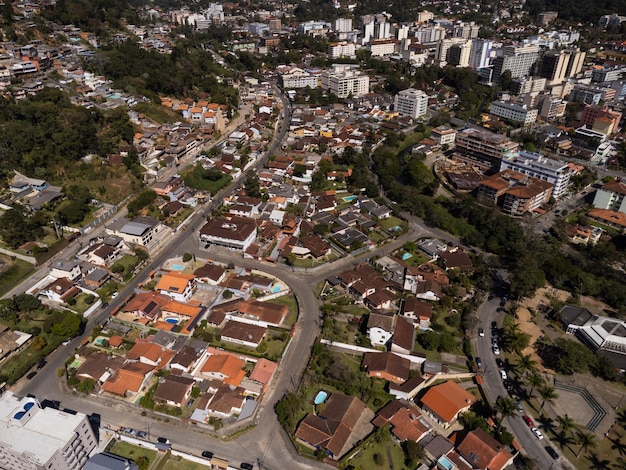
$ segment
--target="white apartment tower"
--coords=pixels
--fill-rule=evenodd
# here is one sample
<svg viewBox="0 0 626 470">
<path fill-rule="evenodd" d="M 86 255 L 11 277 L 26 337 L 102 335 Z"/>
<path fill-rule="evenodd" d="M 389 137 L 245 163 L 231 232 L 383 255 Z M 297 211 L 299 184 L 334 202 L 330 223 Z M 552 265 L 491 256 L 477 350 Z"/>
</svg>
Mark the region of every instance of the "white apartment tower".
<svg viewBox="0 0 626 470">
<path fill-rule="evenodd" d="M 469 66 L 474 69 L 478 69 L 490 66 L 491 53 L 493 46 L 493 41 L 486 39 L 473 39 L 472 42 L 472 46 L 470 55 Z"/>
<path fill-rule="evenodd" d="M 411 88 L 399 92 L 395 97 L 394 104 L 394 110 L 400 114 L 409 116 L 415 119 L 425 114 L 427 110 L 428 97 L 422 90 L 418 90 Z"/>
<path fill-rule="evenodd" d="M 360 96 L 369 93 L 369 76 L 360 72 L 350 65 L 334 64 L 333 69 L 322 73 L 322 88 L 330 91 L 340 98 L 345 98 L 352 94 L 354 96 Z"/>
<path fill-rule="evenodd" d="M 459 67 L 468 67 L 469 65 L 471 55 L 472 43 L 471 41 L 466 41 L 465 43 L 459 44 L 455 44 L 451 46 L 448 52 L 448 64 Z"/>
<path fill-rule="evenodd" d="M 335 20 L 334 24 L 334 28 L 336 32 L 341 33 L 347 33 L 352 31 L 353 27 L 352 18 L 339 18 Z"/>
<path fill-rule="evenodd" d="M 0 399 L 0 438 L 0 468 L 7 470 L 79 470 L 84 466 L 91 452 L 97 445 L 96 437 L 86 415 L 81 413 L 71 414 L 51 408 L 42 408 L 37 400 L 29 397 L 23 398 L 16 397 L 10 392 L 6 392 Z"/>
</svg>

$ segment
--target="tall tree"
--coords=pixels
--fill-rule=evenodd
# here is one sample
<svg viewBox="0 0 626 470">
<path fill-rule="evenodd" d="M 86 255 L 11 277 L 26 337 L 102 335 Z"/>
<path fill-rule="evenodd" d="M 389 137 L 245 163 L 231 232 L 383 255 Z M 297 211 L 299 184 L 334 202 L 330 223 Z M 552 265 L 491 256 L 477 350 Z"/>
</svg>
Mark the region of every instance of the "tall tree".
<svg viewBox="0 0 626 470">
<path fill-rule="evenodd" d="M 576 434 L 576 442 L 580 447 L 576 455 L 577 459 L 582 452 L 588 450 L 588 449 L 597 447 L 597 443 L 595 435 L 591 433 L 582 431 L 578 431 Z"/>
<path fill-rule="evenodd" d="M 558 396 L 554 387 L 549 385 L 545 384 L 539 388 L 539 393 L 542 399 L 542 402 L 540 408 L 540 412 L 546 403 L 552 404 Z"/>
</svg>

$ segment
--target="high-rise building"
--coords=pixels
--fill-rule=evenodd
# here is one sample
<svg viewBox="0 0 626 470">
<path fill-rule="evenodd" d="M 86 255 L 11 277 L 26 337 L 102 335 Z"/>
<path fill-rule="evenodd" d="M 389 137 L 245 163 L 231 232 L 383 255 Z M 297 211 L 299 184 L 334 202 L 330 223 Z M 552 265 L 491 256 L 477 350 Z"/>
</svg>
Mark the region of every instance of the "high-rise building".
<svg viewBox="0 0 626 470">
<path fill-rule="evenodd" d="M 280 32 L 282 27 L 281 20 L 280 18 L 276 17 L 271 17 L 268 22 L 270 32 Z"/>
<path fill-rule="evenodd" d="M 520 78 L 512 80 L 509 92 L 514 95 L 518 95 L 543 91 L 546 87 L 546 79 L 534 77 L 530 78 L 524 77 L 520 77 Z"/>
<path fill-rule="evenodd" d="M 335 20 L 334 24 L 334 28 L 336 32 L 341 33 L 347 33 L 352 31 L 353 27 L 352 24 L 353 26 L 352 18 L 339 18 Z"/>
<path fill-rule="evenodd" d="M 567 102 L 560 98 L 549 94 L 545 94 L 541 100 L 541 104 L 539 110 L 539 114 L 543 119 L 547 121 L 557 119 L 564 116 L 567 104 Z"/>
<path fill-rule="evenodd" d="M 432 44 L 436 43 L 440 40 L 444 39 L 446 35 L 446 29 L 438 25 L 429 25 L 427 26 L 420 26 L 413 32 L 415 37 L 419 43 L 424 44 Z"/>
<path fill-rule="evenodd" d="M 518 153 L 503 157 L 501 163 L 500 171 L 508 169 L 554 184 L 553 194 L 554 199 L 558 199 L 564 195 L 569 187 L 572 171 L 567 163 L 548 158 L 540 154 L 524 151 Z"/>
<path fill-rule="evenodd" d="M 449 60 L 449 51 L 452 46 L 456 44 L 464 44 L 468 42 L 468 41 L 462 38 L 450 38 L 438 41 L 437 46 L 435 53 L 435 60 L 437 61 L 442 65 L 446 65 Z"/>
<path fill-rule="evenodd" d="M 567 78 L 571 77 L 577 74 L 581 71 L 585 56 L 585 52 L 574 49 L 567 49 L 560 51 L 547 51 L 541 58 L 538 73 L 539 76 L 547 79 L 549 84 L 557 84 L 562 82 Z"/>
<path fill-rule="evenodd" d="M 478 166 L 484 170 L 499 171 L 502 159 L 511 155 L 517 155 L 519 148 L 519 143 L 512 141 L 507 136 L 473 128 L 467 128 L 458 132 L 456 136 L 456 147 L 463 159 Z"/>
<path fill-rule="evenodd" d="M 452 36 L 465 39 L 474 39 L 478 37 L 480 26 L 475 24 L 474 22 L 461 22 L 454 25 L 453 32 Z"/>
<path fill-rule="evenodd" d="M 489 66 L 491 57 L 491 53 L 493 46 L 493 41 L 488 39 L 473 39 L 472 44 L 469 62 L 469 66 L 474 69 L 478 69 Z"/>
<path fill-rule="evenodd" d="M 71 414 L 51 408 L 43 408 L 34 397 L 19 398 L 7 391 L 0 399 L 0 468 L 7 470 L 79 470 L 84 466 L 91 452 L 97 445 L 96 437 L 87 416 L 81 413 Z"/>
<path fill-rule="evenodd" d="M 503 48 L 493 62 L 494 69 L 493 78 L 495 81 L 499 81 L 501 76 L 505 71 L 510 70 L 512 78 L 518 78 L 530 74 L 539 57 L 539 47 L 535 45 L 529 44 L 522 46 L 507 46 Z"/>
<path fill-rule="evenodd" d="M 535 122 L 538 114 L 538 110 L 530 108 L 527 105 L 510 101 L 498 101 L 500 100 L 491 102 L 489 111 L 492 115 L 513 121 L 520 122 L 524 125 L 527 126 Z"/>
<path fill-rule="evenodd" d="M 394 105 L 394 110 L 400 114 L 409 116 L 415 119 L 425 114 L 427 110 L 428 96 L 421 90 L 410 88 L 401 91 L 395 96 Z"/>
<path fill-rule="evenodd" d="M 350 95 L 359 96 L 369 93 L 369 76 L 360 72 L 350 65 L 334 64 L 333 69 L 322 73 L 322 88 L 330 91 L 340 98 L 345 98 Z"/>
<path fill-rule="evenodd" d="M 434 19 L 434 15 L 432 12 L 424 10 L 418 13 L 418 17 L 417 19 L 418 23 L 426 23 Z"/>
<path fill-rule="evenodd" d="M 462 44 L 455 44 L 451 46 L 448 52 L 448 64 L 459 67 L 468 67 L 469 65 L 472 46 L 472 41 L 468 41 Z"/>
</svg>

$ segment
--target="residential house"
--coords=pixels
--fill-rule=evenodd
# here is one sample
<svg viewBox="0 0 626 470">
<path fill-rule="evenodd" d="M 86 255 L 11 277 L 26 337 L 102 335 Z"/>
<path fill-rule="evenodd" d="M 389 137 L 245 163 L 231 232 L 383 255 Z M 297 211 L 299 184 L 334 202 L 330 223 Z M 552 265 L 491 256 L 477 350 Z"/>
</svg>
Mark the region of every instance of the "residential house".
<svg viewBox="0 0 626 470">
<path fill-rule="evenodd" d="M 391 351 L 401 354 L 410 354 L 413 350 L 415 339 L 415 328 L 412 321 L 402 316 L 396 316 L 396 321 L 391 343 Z"/>
<path fill-rule="evenodd" d="M 169 366 L 170 370 L 177 370 L 183 373 L 190 373 L 195 367 L 203 356 L 205 349 L 199 349 L 186 345 L 171 359 Z"/>
<path fill-rule="evenodd" d="M 225 278 L 226 274 L 226 269 L 221 266 L 209 263 L 208 263 L 203 266 L 195 270 L 193 274 L 199 283 L 200 282 L 212 285 L 217 285 L 221 283 Z"/>
<path fill-rule="evenodd" d="M 228 320 L 224 326 L 220 334 L 222 340 L 254 348 L 258 347 L 267 332 L 267 328 L 243 323 L 238 321 Z"/>
<path fill-rule="evenodd" d="M 460 455 L 464 460 L 470 464 L 471 468 L 495 470 L 502 470 L 513 464 L 514 455 L 507 451 L 505 447 L 485 431 L 481 427 L 467 433 L 462 438 L 460 433 L 459 438 L 460 442 L 456 445 L 456 453 Z"/>
<path fill-rule="evenodd" d="M 413 404 L 405 400 L 393 400 L 380 410 L 373 421 L 374 425 L 379 428 L 384 427 L 388 422 L 391 426 L 391 432 L 402 442 L 409 441 L 418 442 L 423 438 L 430 433 L 431 427 L 429 423 L 422 417 L 419 409 Z"/>
<path fill-rule="evenodd" d="M 164 348 L 158 344 L 147 342 L 136 342 L 131 349 L 127 352 L 126 357 L 128 360 L 137 361 L 147 365 L 161 369 L 167 365 L 175 353 L 172 351 Z"/>
<path fill-rule="evenodd" d="M 598 209 L 596 208 L 589 211 L 588 216 L 593 219 L 622 231 L 622 232 L 626 232 L 626 213 L 622 212 L 614 211 L 603 209 Z"/>
<path fill-rule="evenodd" d="M 298 240 L 300 245 L 306 250 L 306 254 L 302 255 L 303 258 L 309 257 L 316 260 L 321 260 L 325 258 L 331 254 L 332 250 L 331 245 L 327 242 L 318 236 L 313 234 L 312 234 L 302 237 Z"/>
<path fill-rule="evenodd" d="M 442 269 L 431 263 L 427 263 L 418 267 L 407 267 L 405 273 L 403 286 L 405 290 L 412 292 L 419 299 L 423 299 L 431 301 L 437 301 L 441 299 L 442 295 L 442 287 L 449 285 L 449 279 Z"/>
<path fill-rule="evenodd" d="M 145 318 L 155 322 L 158 319 L 163 305 L 171 301 L 171 298 L 158 292 L 140 292 L 130 299 L 126 305 L 121 307 L 120 312 L 129 313 L 138 318 Z"/>
<path fill-rule="evenodd" d="M 228 385 L 239 386 L 239 385 L 247 373 L 242 369 L 245 365 L 245 361 L 229 353 L 222 354 L 213 354 L 208 357 L 201 369 L 201 374 L 205 377 L 222 381 Z"/>
<path fill-rule="evenodd" d="M 370 313 L 368 318 L 367 327 L 367 334 L 370 341 L 373 346 L 383 346 L 387 344 L 392 337 L 395 326 L 396 315 L 386 315 L 374 313 Z"/>
<path fill-rule="evenodd" d="M 82 283 L 84 287 L 93 291 L 97 290 L 109 280 L 111 276 L 109 271 L 105 269 L 99 268 L 95 268 L 90 270 L 86 276 L 84 276 Z"/>
<path fill-rule="evenodd" d="M 389 383 L 389 393 L 397 398 L 395 399 L 413 400 L 417 395 L 424 387 L 426 382 L 425 378 L 421 376 L 417 376 L 410 378 L 405 382 L 401 384 L 396 384 L 392 382 Z"/>
<path fill-rule="evenodd" d="M 212 381 L 206 394 L 201 397 L 197 408 L 204 409 L 210 415 L 222 418 L 228 418 L 235 414 L 240 414 L 246 401 L 245 390 L 240 387 L 235 387 L 223 384 L 219 382 Z"/>
<path fill-rule="evenodd" d="M 259 358 L 250 374 L 249 379 L 255 382 L 263 385 L 266 390 L 272 380 L 277 368 L 277 363 L 268 360 L 264 358 Z"/>
<path fill-rule="evenodd" d="M 422 408 L 427 415 L 444 428 L 448 428 L 451 424 L 455 422 L 459 415 L 469 410 L 472 405 L 478 400 L 454 381 L 449 380 L 443 383 L 430 387 L 421 399 Z"/>
<path fill-rule="evenodd" d="M 82 276 L 82 271 L 79 263 L 74 261 L 66 260 L 57 260 L 51 268 L 50 273 L 51 276 L 57 278 L 65 278 L 69 279 L 73 281 L 76 280 Z"/>
<path fill-rule="evenodd" d="M 404 301 L 401 308 L 401 313 L 404 317 L 412 320 L 415 325 L 422 329 L 426 329 L 430 327 L 433 310 L 433 306 L 432 302 L 417 299 L 416 297 L 407 297 Z"/>
<path fill-rule="evenodd" d="M 299 424 L 295 434 L 296 439 L 301 443 L 311 448 L 324 450 L 332 459 L 337 460 L 347 453 L 357 443 L 370 434 L 373 428 L 370 423 L 375 414 L 361 401 L 355 397 L 333 393 L 329 398 L 325 409 L 317 415 L 309 414 Z"/>
<path fill-rule="evenodd" d="M 124 364 L 125 360 L 123 357 L 117 356 L 112 356 L 106 353 L 97 351 L 86 356 L 85 360 L 76 371 L 76 376 L 80 381 L 91 379 L 96 385 L 100 385 L 103 383 Z"/>
<path fill-rule="evenodd" d="M 131 247 L 141 247 L 150 251 L 160 244 L 164 237 L 171 233 L 171 229 L 160 223 L 155 219 L 148 217 L 136 217 L 131 220 L 123 219 L 116 219 L 106 227 L 106 233 L 110 235 L 116 235 L 123 239 L 125 243 Z"/>
<path fill-rule="evenodd" d="M 409 377 L 410 361 L 391 352 L 364 352 L 362 364 L 367 371 L 370 377 L 382 378 L 385 380 L 396 383 L 404 383 Z"/>
<path fill-rule="evenodd" d="M 121 367 L 116 373 L 102 385 L 102 391 L 115 395 L 126 396 L 139 392 L 148 382 L 152 376 L 154 369 L 151 365 L 139 362 L 128 362 Z"/>
<path fill-rule="evenodd" d="M 63 277 L 55 280 L 42 289 L 39 293 L 39 295 L 46 297 L 52 301 L 60 303 L 64 303 L 78 294 L 80 291 L 70 279 Z"/>
<path fill-rule="evenodd" d="M 155 291 L 159 291 L 163 294 L 166 295 L 179 302 L 186 302 L 190 300 L 196 288 L 196 280 L 195 275 L 177 271 L 172 271 L 163 274 L 155 287 Z"/>
<path fill-rule="evenodd" d="M 604 184 L 601 188 L 596 191 L 593 202 L 595 208 L 618 212 L 626 213 L 626 182 L 619 179 L 615 179 Z"/>
<path fill-rule="evenodd" d="M 182 407 L 188 399 L 191 393 L 192 388 L 195 383 L 194 379 L 172 374 L 170 374 L 160 379 L 154 394 L 154 401 L 157 403 L 164 404 L 168 406 L 173 406 Z"/>
<path fill-rule="evenodd" d="M 469 271 L 473 270 L 473 265 L 469 257 L 466 252 L 459 248 L 456 249 L 442 252 L 439 258 L 443 266 L 447 271 L 451 269 L 458 269 L 462 271 Z"/>
<path fill-rule="evenodd" d="M 426 239 L 419 243 L 419 249 L 432 259 L 436 259 L 439 255 L 443 251 L 447 250 L 447 244 L 437 239 Z"/>
<path fill-rule="evenodd" d="M 234 217 L 227 219 L 222 217 L 209 220 L 200 230 L 200 241 L 204 243 L 211 244 L 244 251 L 253 243 L 256 237 L 257 231 L 256 225 L 252 220 Z"/>
</svg>

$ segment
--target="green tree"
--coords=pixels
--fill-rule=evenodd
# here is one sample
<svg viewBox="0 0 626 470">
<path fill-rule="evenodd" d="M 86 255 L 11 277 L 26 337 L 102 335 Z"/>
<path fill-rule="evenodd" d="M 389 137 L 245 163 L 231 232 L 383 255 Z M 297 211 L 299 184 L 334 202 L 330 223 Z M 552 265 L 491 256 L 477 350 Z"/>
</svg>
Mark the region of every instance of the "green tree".
<svg viewBox="0 0 626 470">
<path fill-rule="evenodd" d="M 580 447 L 576 455 L 577 459 L 583 451 L 587 451 L 588 449 L 597 447 L 597 443 L 595 435 L 591 433 L 582 431 L 577 431 L 575 435 L 576 442 Z"/>
<path fill-rule="evenodd" d="M 538 390 L 542 400 L 541 406 L 539 411 L 541 411 L 546 403 L 552 404 L 558 398 L 558 394 L 556 392 L 555 388 L 549 385 L 545 384 L 538 389 Z"/>
<path fill-rule="evenodd" d="M 411 440 L 407 440 L 402 444 L 402 448 L 404 452 L 405 458 L 405 465 L 412 468 L 416 466 L 425 456 L 425 451 L 423 447 L 419 444 Z"/>
</svg>

